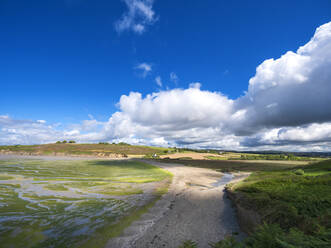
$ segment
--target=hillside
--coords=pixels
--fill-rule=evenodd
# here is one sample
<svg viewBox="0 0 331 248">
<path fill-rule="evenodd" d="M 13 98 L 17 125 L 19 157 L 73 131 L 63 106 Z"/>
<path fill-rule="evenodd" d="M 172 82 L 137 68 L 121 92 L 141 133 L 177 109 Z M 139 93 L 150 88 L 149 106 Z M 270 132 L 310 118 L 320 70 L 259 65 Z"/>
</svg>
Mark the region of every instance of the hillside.
<svg viewBox="0 0 331 248">
<path fill-rule="evenodd" d="M 103 157 L 124 157 L 132 155 L 142 156 L 146 155 L 159 154 L 157 155 L 164 154 L 171 152 L 172 149 L 166 148 L 153 147 L 143 146 L 138 146 L 126 144 L 82 144 L 60 143 L 54 144 L 32 145 L 0 146 L 0 153 L 11 154 L 11 153 L 25 155 L 65 155 L 82 156 L 80 155 Z"/>
</svg>

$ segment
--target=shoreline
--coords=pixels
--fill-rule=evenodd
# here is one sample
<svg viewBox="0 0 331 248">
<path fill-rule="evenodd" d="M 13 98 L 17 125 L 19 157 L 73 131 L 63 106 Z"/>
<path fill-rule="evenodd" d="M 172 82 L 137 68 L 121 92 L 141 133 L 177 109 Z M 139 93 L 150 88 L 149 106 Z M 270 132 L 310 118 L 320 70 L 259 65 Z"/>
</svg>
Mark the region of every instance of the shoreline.
<svg viewBox="0 0 331 248">
<path fill-rule="evenodd" d="M 0 153 L 0 160 L 19 159 L 71 160 L 128 160 L 133 159 L 153 165 L 171 172 L 174 176 L 167 193 L 163 194 L 151 207 L 136 220 L 127 227 L 120 236 L 109 239 L 106 247 L 113 247 L 124 248 L 131 247 L 140 248 L 165 247 L 176 248 L 182 244 L 185 240 L 191 240 L 197 242 L 201 248 L 208 247 L 210 242 L 216 242 L 233 233 L 238 233 L 237 237 L 240 241 L 245 235 L 245 231 L 242 227 L 240 217 L 236 211 L 231 205 L 236 203 L 231 200 L 231 196 L 226 190 L 226 184 L 231 183 L 235 183 L 245 178 L 250 174 L 245 172 L 233 173 L 221 173 L 211 169 L 191 167 L 179 164 L 158 162 L 158 161 L 133 158 L 115 158 L 91 156 L 52 155 L 20 154 L 14 153 L 8 154 Z M 203 232 L 199 229 L 203 227 Z M 226 181 L 224 175 L 227 177 Z"/>
<path fill-rule="evenodd" d="M 230 181 L 222 181 L 224 174 L 211 169 L 189 167 L 178 164 L 168 164 L 155 161 L 145 160 L 139 160 L 167 170 L 174 175 L 172 182 L 167 193 L 162 196 L 140 219 L 134 222 L 117 238 L 110 239 L 106 247 L 129 248 L 129 247 L 140 248 L 157 248 L 161 247 L 178 248 L 185 240 L 191 240 L 197 243 L 200 248 L 209 248 L 210 242 L 217 242 L 225 237 L 234 233 L 238 233 L 237 239 L 241 240 L 246 234 L 240 230 L 237 218 L 233 207 L 224 190 L 225 184 L 242 179 L 249 174 L 245 173 L 233 173 Z"/>
</svg>

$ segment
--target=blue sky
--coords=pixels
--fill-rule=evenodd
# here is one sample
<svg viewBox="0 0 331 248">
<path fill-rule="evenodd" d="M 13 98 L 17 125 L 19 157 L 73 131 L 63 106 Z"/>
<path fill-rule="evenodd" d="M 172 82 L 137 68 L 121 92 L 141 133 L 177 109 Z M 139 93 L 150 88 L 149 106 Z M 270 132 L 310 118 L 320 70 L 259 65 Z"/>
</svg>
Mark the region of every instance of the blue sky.
<svg viewBox="0 0 331 248">
<path fill-rule="evenodd" d="M 188 89 L 190 83 L 199 82 L 201 91 L 217 92 L 234 101 L 247 93 L 250 78 L 254 77 L 257 66 L 267 59 L 272 58 L 276 59 L 290 51 L 294 51 L 308 42 L 313 36 L 317 28 L 331 20 L 331 2 L 327 0 L 315 1 L 240 1 L 193 0 L 189 1 L 133 0 L 93 1 L 89 0 L 2 0 L 0 4 L 0 26 L 1 30 L 0 43 L 0 114 L 14 120 L 28 121 L 45 120 L 48 124 L 77 125 L 85 120 L 96 120 L 102 126 L 117 111 L 123 111 L 120 106 L 121 95 L 127 96 L 132 92 L 141 92 L 143 100 L 148 94 L 160 92 L 170 92 L 175 89 Z M 328 118 L 317 117 L 316 121 L 312 120 L 297 123 L 297 127 L 329 120 Z M 145 139 L 134 132 L 133 136 L 140 140 Z M 162 87 L 156 83 L 157 76 L 162 81 Z M 122 139 L 114 135 L 106 139 Z M 166 139 L 162 135 L 154 139 Z M 294 126 L 290 123 L 281 127 Z M 249 135 L 255 132 L 245 131 Z"/>
</svg>

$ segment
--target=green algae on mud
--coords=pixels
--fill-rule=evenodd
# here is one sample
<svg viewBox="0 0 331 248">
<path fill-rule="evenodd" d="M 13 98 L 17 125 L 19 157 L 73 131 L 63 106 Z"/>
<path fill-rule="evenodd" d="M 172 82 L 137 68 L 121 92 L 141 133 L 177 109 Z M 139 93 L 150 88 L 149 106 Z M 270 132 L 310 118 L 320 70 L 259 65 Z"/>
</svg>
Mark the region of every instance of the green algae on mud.
<svg viewBox="0 0 331 248">
<path fill-rule="evenodd" d="M 99 244 L 92 247 L 102 247 L 108 239 L 121 231 L 122 219 L 128 223 L 133 217 L 132 212 L 148 207 L 151 202 L 143 202 L 143 196 L 145 183 L 152 182 L 167 181 L 170 177 L 169 173 L 151 165 L 136 161 L 56 161 L 21 159 L 0 161 L 0 241 L 1 247 L 71 247 L 86 246 L 90 244 Z M 159 193 L 159 189 L 155 189 L 155 200 Z M 106 237 L 101 237 L 99 233 L 103 233 Z"/>
</svg>

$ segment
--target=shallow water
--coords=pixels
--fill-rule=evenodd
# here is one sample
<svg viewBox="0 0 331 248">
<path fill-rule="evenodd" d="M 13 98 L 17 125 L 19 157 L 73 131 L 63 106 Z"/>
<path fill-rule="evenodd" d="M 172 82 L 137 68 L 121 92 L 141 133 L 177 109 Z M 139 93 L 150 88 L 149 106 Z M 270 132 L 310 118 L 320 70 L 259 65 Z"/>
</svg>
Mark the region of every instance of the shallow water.
<svg viewBox="0 0 331 248">
<path fill-rule="evenodd" d="M 223 186 L 229 183 L 234 177 L 234 175 L 230 173 L 224 173 L 224 175 L 216 182 L 212 184 L 212 186 L 217 187 Z"/>
<path fill-rule="evenodd" d="M 141 186 L 131 183 L 111 181 L 108 177 L 111 173 L 107 167 L 95 166 L 91 169 L 88 164 L 79 165 L 80 161 L 72 161 L 76 164 L 64 164 L 60 161 L 34 161 L 21 159 L 17 160 L 0 161 L 0 178 L 6 178 L 0 181 L 0 243 L 7 247 L 26 247 L 23 240 L 29 240 L 32 247 L 76 247 L 88 240 L 101 228 L 112 225 L 119 217 L 124 215 L 142 201 L 138 194 L 126 194 L 125 191 L 136 190 Z M 125 193 L 122 195 L 112 195 L 113 192 Z"/>
</svg>

